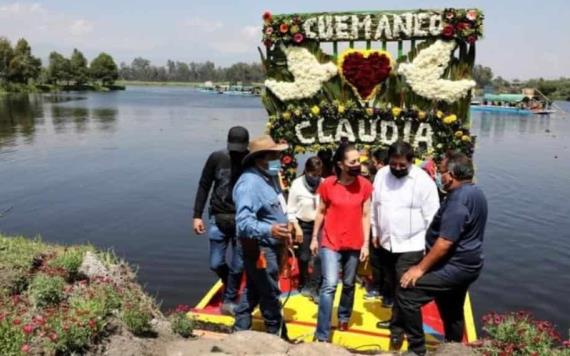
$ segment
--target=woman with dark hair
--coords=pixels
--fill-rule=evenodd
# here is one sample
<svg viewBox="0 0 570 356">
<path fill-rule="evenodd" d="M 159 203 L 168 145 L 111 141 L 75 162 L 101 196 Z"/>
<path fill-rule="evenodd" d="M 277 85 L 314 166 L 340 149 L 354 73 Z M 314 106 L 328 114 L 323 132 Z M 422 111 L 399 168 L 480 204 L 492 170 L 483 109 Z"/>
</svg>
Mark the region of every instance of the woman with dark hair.
<svg viewBox="0 0 570 356">
<path fill-rule="evenodd" d="M 316 156 L 312 156 L 306 162 L 303 175 L 297 178 L 292 182 L 288 199 L 288 213 L 289 221 L 295 226 L 295 242 L 300 245 L 296 252 L 299 263 L 299 289 L 303 295 L 311 298 L 316 299 L 318 295 L 317 290 L 320 277 L 320 270 L 318 258 L 313 259 L 313 264 L 312 273 L 309 273 L 309 267 L 311 259 L 310 243 L 316 214 L 319 203 L 319 196 L 317 190 L 322 180 L 321 176 L 323 167 L 322 161 Z"/>
<path fill-rule="evenodd" d="M 348 329 L 354 301 L 354 289 L 356 273 L 359 261 L 364 261 L 368 258 L 369 250 L 370 222 L 370 199 L 372 192 L 372 184 L 366 179 L 360 176 L 361 169 L 359 160 L 360 156 L 355 147 L 344 141 L 337 150 L 333 158 L 335 175 L 327 178 L 321 183 L 318 191 L 321 199 L 315 220 L 311 244 L 311 251 L 315 255 L 319 252 L 321 263 L 323 279 L 320 292 L 318 318 L 315 339 L 319 341 L 329 341 L 334 297 L 338 283 L 340 266 L 342 266 L 343 275 L 342 282 L 343 286 L 341 298 L 338 310 L 338 330 L 343 331 Z M 318 236 L 322 226 L 320 249 Z"/>
</svg>

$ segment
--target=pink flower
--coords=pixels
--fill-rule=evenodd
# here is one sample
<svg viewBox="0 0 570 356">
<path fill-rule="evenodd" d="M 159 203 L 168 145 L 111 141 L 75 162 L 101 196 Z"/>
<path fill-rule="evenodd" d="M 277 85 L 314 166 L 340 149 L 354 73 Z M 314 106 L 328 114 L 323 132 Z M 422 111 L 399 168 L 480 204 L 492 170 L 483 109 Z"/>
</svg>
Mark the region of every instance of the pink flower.
<svg viewBox="0 0 570 356">
<path fill-rule="evenodd" d="M 467 11 L 466 18 L 471 21 L 475 21 L 477 19 L 478 15 L 478 11 L 474 9 Z"/>
<path fill-rule="evenodd" d="M 21 324 L 21 320 L 19 319 L 14 319 L 13 322 L 14 325 L 19 325 Z"/>
<path fill-rule="evenodd" d="M 58 340 L 58 336 L 57 333 L 52 333 L 49 335 L 49 339 L 53 342 L 56 342 Z"/>
<path fill-rule="evenodd" d="M 23 346 L 22 344 L 21 351 L 22 353 L 26 353 L 30 352 L 31 348 L 32 347 L 28 344 L 24 344 Z"/>
<path fill-rule="evenodd" d="M 447 38 L 452 38 L 455 32 L 454 27 L 451 25 L 447 25 L 443 28 L 442 33 L 442 35 Z"/>
<path fill-rule="evenodd" d="M 467 42 L 472 45 L 472 44 L 476 43 L 477 39 L 477 36 L 476 35 L 472 35 L 467 38 Z"/>
<path fill-rule="evenodd" d="M 267 35 L 271 35 L 273 32 L 273 28 L 271 27 L 267 27 L 265 31 L 265 32 Z"/>
<path fill-rule="evenodd" d="M 22 329 L 23 331 L 26 335 L 30 335 L 34 330 L 34 326 L 31 324 L 26 324 Z"/>
<path fill-rule="evenodd" d="M 304 38 L 303 34 L 299 32 L 297 33 L 293 36 L 293 41 L 298 44 L 302 42 L 303 42 Z"/>
</svg>

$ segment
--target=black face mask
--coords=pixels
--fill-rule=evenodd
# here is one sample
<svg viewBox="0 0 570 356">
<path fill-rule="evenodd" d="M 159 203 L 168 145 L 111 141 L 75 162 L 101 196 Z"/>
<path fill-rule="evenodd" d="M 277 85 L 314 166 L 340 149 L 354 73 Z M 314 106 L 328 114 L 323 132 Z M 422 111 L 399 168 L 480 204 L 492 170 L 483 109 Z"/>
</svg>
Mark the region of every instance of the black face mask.
<svg viewBox="0 0 570 356">
<path fill-rule="evenodd" d="M 390 170 L 393 175 L 397 178 L 399 179 L 404 177 L 408 175 L 409 171 L 408 172 L 408 168 L 402 169 L 395 169 L 391 167 L 390 166 Z"/>
<path fill-rule="evenodd" d="M 305 175 L 305 179 L 307 183 L 307 184 L 311 189 L 313 192 L 317 190 L 318 186 L 319 186 L 321 181 L 321 177 L 317 177 L 313 176 Z"/>
<path fill-rule="evenodd" d="M 349 175 L 352 176 L 359 176 L 361 173 L 361 166 L 359 165 L 357 166 L 355 166 L 349 167 L 348 172 Z"/>
</svg>

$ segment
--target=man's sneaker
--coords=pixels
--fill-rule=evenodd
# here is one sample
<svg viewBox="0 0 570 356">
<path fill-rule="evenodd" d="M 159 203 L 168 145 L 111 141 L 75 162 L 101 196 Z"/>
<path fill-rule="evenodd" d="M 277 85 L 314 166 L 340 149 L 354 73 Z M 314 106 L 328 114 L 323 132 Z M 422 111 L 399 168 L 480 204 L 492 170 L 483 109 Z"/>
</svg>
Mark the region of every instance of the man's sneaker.
<svg viewBox="0 0 570 356">
<path fill-rule="evenodd" d="M 235 310 L 237 306 L 237 304 L 230 302 L 224 302 L 221 307 L 220 310 L 223 315 L 227 315 L 234 316 L 235 314 Z"/>
<path fill-rule="evenodd" d="M 379 329 L 388 329 L 390 325 L 390 320 L 385 320 L 377 322 L 376 327 Z"/>
<path fill-rule="evenodd" d="M 367 300 L 376 300 L 380 299 L 380 293 L 376 290 L 375 289 L 367 291 L 365 295 L 364 294 L 364 299 Z"/>
<path fill-rule="evenodd" d="M 392 297 L 387 297 L 385 296 L 382 300 L 382 306 L 386 308 L 392 308 L 394 304 L 394 298 Z"/>
</svg>

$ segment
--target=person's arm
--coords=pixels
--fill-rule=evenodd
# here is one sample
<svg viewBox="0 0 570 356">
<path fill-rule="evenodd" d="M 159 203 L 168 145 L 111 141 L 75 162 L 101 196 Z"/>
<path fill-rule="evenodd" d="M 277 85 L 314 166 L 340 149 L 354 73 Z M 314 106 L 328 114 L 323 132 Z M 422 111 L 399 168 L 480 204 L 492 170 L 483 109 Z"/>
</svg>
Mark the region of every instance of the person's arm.
<svg viewBox="0 0 570 356">
<path fill-rule="evenodd" d="M 303 239 L 303 232 L 300 226 L 296 215 L 299 210 L 298 203 L 299 205 L 299 187 L 294 180 L 290 189 L 287 203 L 287 207 L 288 219 L 291 225 L 293 226 L 295 234 L 295 242 L 302 243 Z"/>
<path fill-rule="evenodd" d="M 236 208 L 236 222 L 237 236 L 241 238 L 252 239 L 259 239 L 271 237 L 271 224 L 257 220 L 257 213 L 261 206 L 260 202 L 256 198 L 256 193 L 254 188 L 249 186 L 248 182 L 240 179 L 234 188 L 233 193 L 233 198 Z"/>
<path fill-rule="evenodd" d="M 360 261 L 364 261 L 368 258 L 369 252 L 369 245 L 371 221 L 371 200 L 369 197 L 363 204 L 363 212 L 362 223 L 364 238 L 363 246 L 361 248 L 360 257 Z"/>
<path fill-rule="evenodd" d="M 372 196 L 370 210 L 371 214 L 370 215 L 372 238 L 372 243 L 375 248 L 379 247 L 380 234 L 378 230 L 380 226 L 379 221 L 377 221 L 378 217 L 377 206 L 377 199 L 376 195 L 379 190 L 376 183 L 379 179 L 377 174 L 374 180 Z"/>
<path fill-rule="evenodd" d="M 321 196 L 320 203 L 316 214 L 312 236 L 310 247 L 310 249 L 313 255 L 317 255 L 319 246 L 318 237 L 324 218 L 327 209 L 326 204 Z"/>
<path fill-rule="evenodd" d="M 193 225 L 194 231 L 198 234 L 202 234 L 205 232 L 205 228 L 202 217 L 211 187 L 214 181 L 216 161 L 215 162 L 214 154 L 211 154 L 204 165 L 199 182 L 194 205 Z"/>
<path fill-rule="evenodd" d="M 410 286 L 415 286 L 417 280 L 430 270 L 435 265 L 442 261 L 450 252 L 454 244 L 458 242 L 464 229 L 464 226 L 469 216 L 469 212 L 465 206 L 457 203 L 450 203 L 442 213 L 440 231 L 439 235 L 431 249 L 424 257 L 419 264 L 412 267 L 401 277 L 400 284 L 404 289 Z"/>
<path fill-rule="evenodd" d="M 443 259 L 449 252 L 453 246 L 453 242 L 443 237 L 439 237 L 432 248 L 426 256 L 421 260 L 419 264 L 412 267 L 402 276 L 400 283 L 402 288 L 408 288 L 410 285 L 415 286 L 417 280 L 420 278 L 435 265 Z"/>
</svg>

